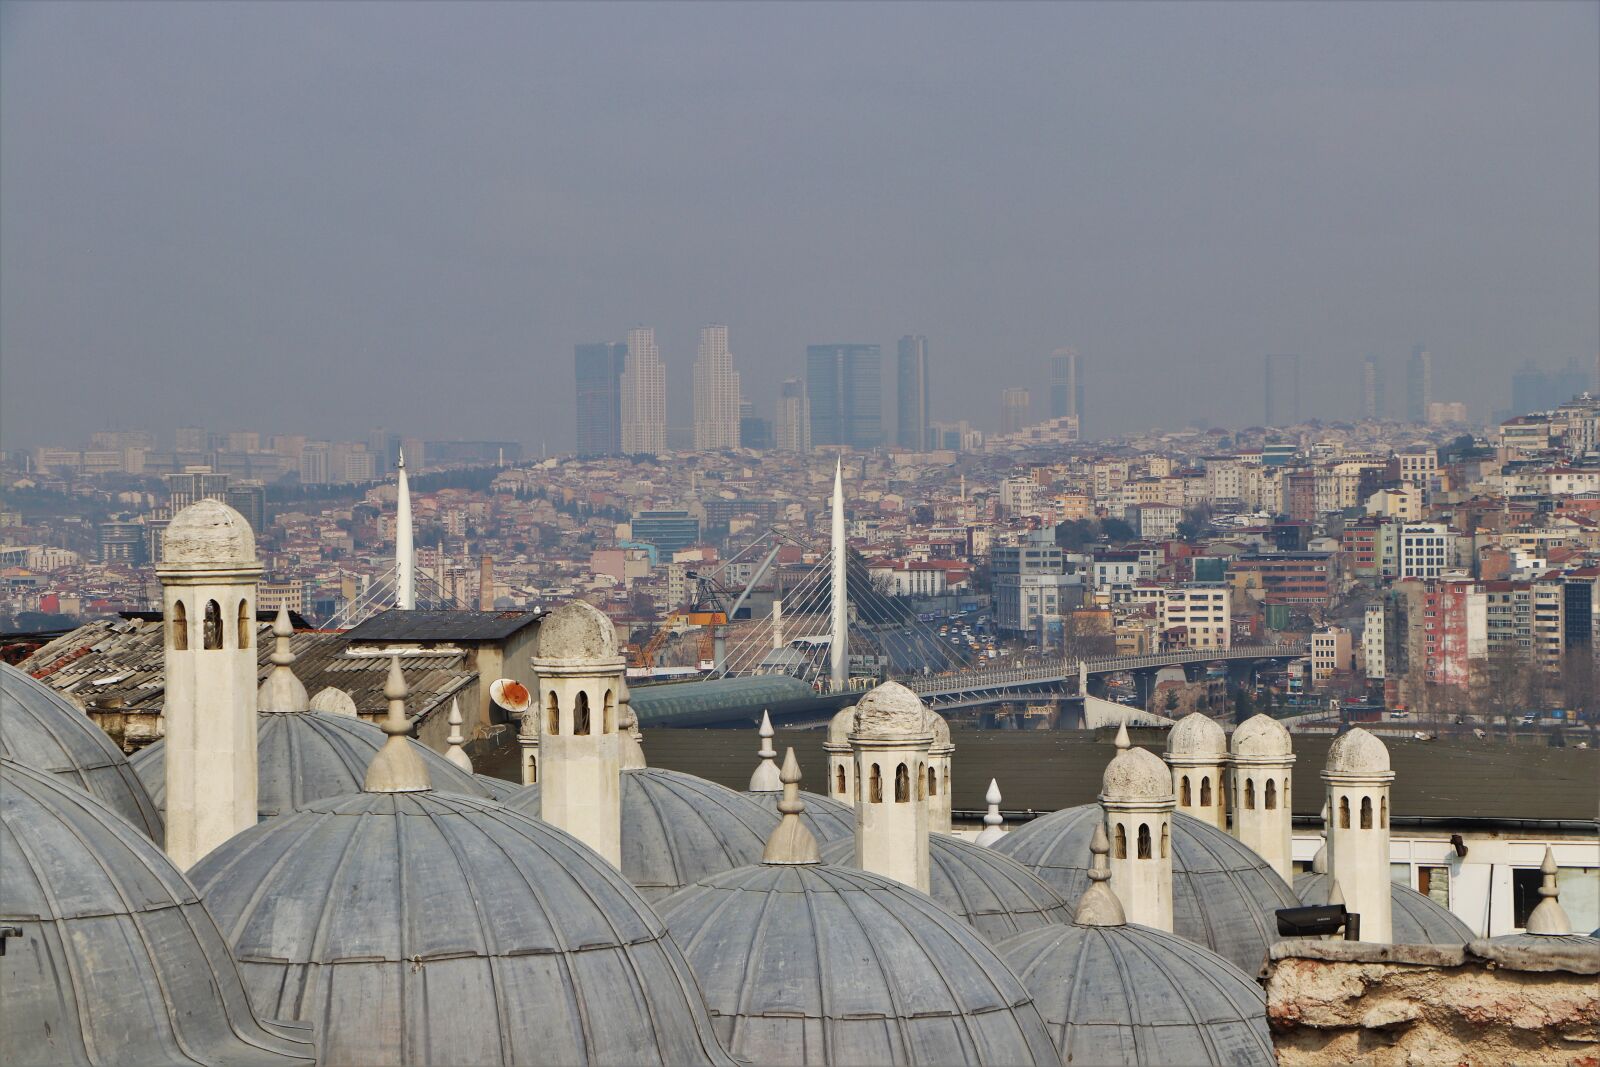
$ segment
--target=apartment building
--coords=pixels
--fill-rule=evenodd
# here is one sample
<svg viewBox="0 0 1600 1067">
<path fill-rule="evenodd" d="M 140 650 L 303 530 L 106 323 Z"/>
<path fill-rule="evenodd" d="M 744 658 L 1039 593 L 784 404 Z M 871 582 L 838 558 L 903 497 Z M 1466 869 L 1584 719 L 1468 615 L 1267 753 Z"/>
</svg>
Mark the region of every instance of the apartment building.
<svg viewBox="0 0 1600 1067">
<path fill-rule="evenodd" d="M 1231 647 L 1231 632 L 1230 627 L 1231 599 L 1228 587 L 1223 585 L 1199 585 L 1193 583 L 1165 588 L 1160 607 L 1160 616 L 1163 644 L 1170 649 L 1180 648 L 1225 650 Z"/>
</svg>

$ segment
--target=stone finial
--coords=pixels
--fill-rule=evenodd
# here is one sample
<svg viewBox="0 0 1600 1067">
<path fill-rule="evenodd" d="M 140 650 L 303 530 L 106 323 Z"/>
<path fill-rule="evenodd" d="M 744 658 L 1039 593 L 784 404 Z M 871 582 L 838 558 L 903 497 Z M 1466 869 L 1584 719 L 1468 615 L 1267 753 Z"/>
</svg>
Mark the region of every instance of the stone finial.
<svg viewBox="0 0 1600 1067">
<path fill-rule="evenodd" d="M 777 805 L 782 818 L 765 845 L 763 864 L 812 864 L 820 862 L 819 850 L 814 837 L 800 817 L 804 810 L 804 803 L 800 796 L 801 773 L 793 748 L 788 748 L 780 771 L 783 794 Z"/>
<path fill-rule="evenodd" d="M 400 667 L 399 656 L 393 656 L 383 692 L 388 703 L 388 714 L 380 726 L 388 739 L 375 755 L 367 771 L 363 788 L 370 792 L 396 792 L 425 791 L 432 788 L 426 766 L 410 742 L 411 726 L 405 711 L 405 700 L 408 690 Z"/>
<path fill-rule="evenodd" d="M 296 713 L 308 711 L 310 705 L 307 691 L 292 669 L 295 658 L 291 645 L 293 629 L 286 609 L 280 608 L 272 627 L 274 646 L 269 658 L 273 666 L 266 679 L 259 687 L 257 695 L 257 712 L 262 713 Z"/>
<path fill-rule="evenodd" d="M 1091 882 L 1080 898 L 1073 920 L 1077 925 L 1092 926 L 1121 926 L 1127 923 L 1121 902 L 1108 884 L 1111 877 L 1108 858 L 1111 849 L 1103 820 L 1097 823 L 1090 845 L 1092 859 L 1088 877 Z"/>
<path fill-rule="evenodd" d="M 1346 902 L 1342 888 L 1336 879 L 1330 886 L 1327 903 L 1330 905 L 1344 905 Z"/>
<path fill-rule="evenodd" d="M 447 721 L 451 729 L 447 738 L 447 750 L 445 755 L 448 760 L 468 773 L 474 773 L 471 760 L 464 750 L 465 739 L 462 733 L 463 718 L 457 698 L 453 697 Z"/>
<path fill-rule="evenodd" d="M 1559 891 L 1557 883 L 1557 867 L 1551 849 L 1547 846 L 1541 866 L 1542 883 L 1539 889 L 1540 901 L 1530 914 L 1525 926 L 1526 933 L 1540 935 L 1567 935 L 1572 933 L 1570 921 L 1559 901 Z"/>
<path fill-rule="evenodd" d="M 988 809 L 983 818 L 984 828 L 973 840 L 976 845 L 987 847 L 1004 838 L 1004 832 L 1001 828 L 1004 822 L 999 807 L 1002 797 L 996 780 L 992 779 L 985 796 Z"/>
<path fill-rule="evenodd" d="M 775 792 L 782 788 L 781 773 L 775 759 L 777 754 L 772 743 L 774 732 L 768 712 L 764 710 L 759 730 L 761 746 L 757 753 L 761 760 L 751 777 L 748 789 L 752 792 Z"/>
<path fill-rule="evenodd" d="M 1127 728 L 1127 717 L 1125 716 L 1119 724 L 1118 730 L 1114 742 L 1115 747 L 1120 751 L 1125 751 L 1131 748 L 1131 742 Z"/>
<path fill-rule="evenodd" d="M 1321 815 L 1322 828 L 1320 835 L 1321 843 L 1311 862 L 1311 872 L 1318 874 L 1328 874 L 1327 841 L 1328 837 L 1327 830 L 1331 812 L 1328 802 L 1324 800 Z"/>
</svg>

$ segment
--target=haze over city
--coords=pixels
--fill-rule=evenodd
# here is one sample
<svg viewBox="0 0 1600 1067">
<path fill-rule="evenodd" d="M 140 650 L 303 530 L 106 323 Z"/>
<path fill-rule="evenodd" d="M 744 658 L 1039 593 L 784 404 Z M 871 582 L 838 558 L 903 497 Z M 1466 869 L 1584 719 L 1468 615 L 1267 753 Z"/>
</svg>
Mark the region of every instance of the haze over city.
<svg viewBox="0 0 1600 1067">
<path fill-rule="evenodd" d="M 573 346 L 653 325 L 667 370 L 670 426 L 687 426 L 698 326 L 724 322 L 746 396 L 768 416 L 782 380 L 804 376 L 807 345 L 851 341 L 883 345 L 889 398 L 893 344 L 905 333 L 928 337 L 933 417 L 997 427 L 1004 386 L 1029 387 L 1041 412 L 1052 350 L 1070 344 L 1083 353 L 1095 435 L 1159 425 L 1259 423 L 1263 355 L 1299 353 L 1304 415 L 1346 419 L 1358 414 L 1360 361 L 1381 358 L 1396 396 L 1414 343 L 1433 352 L 1434 394 L 1485 420 L 1508 405 L 1508 375 L 1525 360 L 1592 369 L 1600 343 L 1600 116 L 1596 5 L 494 5 L 4 5 L 0 14 L 0 422 L 6 448 L 75 441 L 105 426 L 161 430 L 193 423 L 340 436 L 380 424 L 424 436 L 505 439 L 566 451 L 573 441 Z"/>
</svg>

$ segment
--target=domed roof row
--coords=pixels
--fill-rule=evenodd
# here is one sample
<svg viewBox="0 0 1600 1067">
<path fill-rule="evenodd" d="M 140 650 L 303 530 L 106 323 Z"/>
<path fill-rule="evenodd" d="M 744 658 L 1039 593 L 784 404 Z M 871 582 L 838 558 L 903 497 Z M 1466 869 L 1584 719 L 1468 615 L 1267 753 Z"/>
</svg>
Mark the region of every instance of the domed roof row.
<svg viewBox="0 0 1600 1067">
<path fill-rule="evenodd" d="M 1286 728 L 1277 720 L 1265 714 L 1257 714 L 1238 726 L 1230 739 L 1222 725 L 1208 715 L 1197 711 L 1184 716 L 1167 734 L 1166 750 L 1169 757 L 1223 760 L 1230 754 L 1247 757 L 1282 757 L 1292 755 L 1292 741 Z"/>
<path fill-rule="evenodd" d="M 0 760 L 0 917 L 20 930 L 0 957 L 0 988 L 4 988 L 4 1025 L 0 1027 L 0 1063 L 311 1065 L 317 1052 L 309 1034 L 262 1022 L 254 1013 L 227 942 L 187 880 L 166 855 L 98 799 L 68 783 L 67 778 Z"/>
<path fill-rule="evenodd" d="M 158 844 L 165 838 L 160 811 L 125 756 L 105 732 L 78 707 L 42 683 L 10 665 L 0 664 L 0 757 L 35 770 L 57 774 L 101 800 Z"/>
<path fill-rule="evenodd" d="M 1266 959 L 1270 945 L 1277 940 L 1275 910 L 1300 906 L 1295 893 L 1264 859 L 1226 832 L 1180 812 L 1171 816 L 1173 932 L 1216 953 L 1252 975 Z M 1098 803 L 1053 811 L 1008 833 L 992 848 L 1021 862 L 1051 886 L 1070 905 L 1075 905 L 1087 887 L 1089 846 L 1096 827 L 1104 824 L 1104 811 Z"/>
</svg>

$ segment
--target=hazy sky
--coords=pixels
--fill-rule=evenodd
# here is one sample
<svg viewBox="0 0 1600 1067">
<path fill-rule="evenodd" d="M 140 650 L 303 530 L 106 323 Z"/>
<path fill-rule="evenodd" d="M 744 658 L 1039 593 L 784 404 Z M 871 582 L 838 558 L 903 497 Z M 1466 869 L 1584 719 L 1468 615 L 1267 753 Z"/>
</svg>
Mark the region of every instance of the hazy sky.
<svg viewBox="0 0 1600 1067">
<path fill-rule="evenodd" d="M 801 375 L 807 342 L 882 342 L 887 371 L 900 334 L 930 337 L 934 414 L 997 424 L 1003 386 L 1030 385 L 1042 406 L 1048 353 L 1066 343 L 1084 352 L 1092 422 L 1099 432 L 1202 419 L 1225 425 L 1260 421 L 1262 353 L 1301 352 L 1306 411 L 1342 418 L 1354 412 L 1358 361 L 1371 352 L 1388 360 L 1391 406 L 1399 407 L 1405 353 L 1419 340 L 1435 353 L 1436 397 L 1502 407 L 1513 363 L 1595 363 L 1600 335 L 1600 4 L 942 5 L 172 4 L 53 2 L 0 8 L 0 430 L 7 445 L 72 441 L 100 427 L 168 429 L 179 424 L 359 437 L 375 424 L 422 436 L 510 437 L 565 450 L 572 442 L 572 345 L 655 325 L 671 382 L 671 424 L 685 425 L 697 325 L 725 321 L 749 397 L 769 416 L 781 379 Z"/>
</svg>

